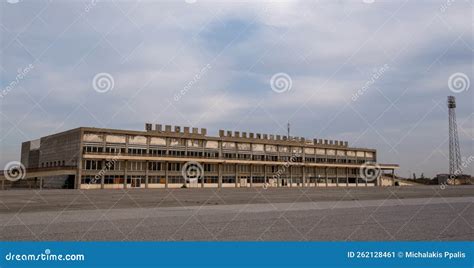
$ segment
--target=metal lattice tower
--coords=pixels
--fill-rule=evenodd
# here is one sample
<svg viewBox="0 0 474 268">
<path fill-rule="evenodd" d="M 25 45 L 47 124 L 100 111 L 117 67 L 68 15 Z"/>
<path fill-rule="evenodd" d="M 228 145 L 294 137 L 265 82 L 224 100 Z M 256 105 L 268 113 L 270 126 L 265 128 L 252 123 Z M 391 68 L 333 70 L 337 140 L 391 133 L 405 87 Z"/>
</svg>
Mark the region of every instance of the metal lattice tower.
<svg viewBox="0 0 474 268">
<path fill-rule="evenodd" d="M 457 128 L 455 108 L 456 108 L 456 102 L 454 96 L 448 96 L 447 102 L 449 113 L 449 174 L 454 176 L 462 173 L 461 166 L 461 160 L 459 142 Z"/>
</svg>

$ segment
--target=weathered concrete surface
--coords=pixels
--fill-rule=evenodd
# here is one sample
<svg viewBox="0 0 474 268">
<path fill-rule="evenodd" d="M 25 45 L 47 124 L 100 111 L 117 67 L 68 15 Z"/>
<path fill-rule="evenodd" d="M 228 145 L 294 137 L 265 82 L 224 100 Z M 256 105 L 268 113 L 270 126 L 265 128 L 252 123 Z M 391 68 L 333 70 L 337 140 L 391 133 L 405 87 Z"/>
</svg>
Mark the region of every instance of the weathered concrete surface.
<svg viewBox="0 0 474 268">
<path fill-rule="evenodd" d="M 365 188 L 293 189 L 222 189 L 130 190 L 93 191 L 65 190 L 33 191 L 0 191 L 0 240 L 7 240 L 470 240 L 474 240 L 474 209 L 472 205 L 474 198 L 474 186 L 445 188 L 424 187 Z"/>
</svg>

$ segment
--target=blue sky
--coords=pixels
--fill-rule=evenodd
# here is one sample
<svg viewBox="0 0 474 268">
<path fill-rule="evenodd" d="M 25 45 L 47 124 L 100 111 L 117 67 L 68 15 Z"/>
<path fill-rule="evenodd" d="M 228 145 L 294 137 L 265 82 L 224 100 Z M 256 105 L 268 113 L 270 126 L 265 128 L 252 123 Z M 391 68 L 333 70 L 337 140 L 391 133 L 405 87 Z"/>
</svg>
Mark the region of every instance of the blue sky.
<svg viewBox="0 0 474 268">
<path fill-rule="evenodd" d="M 430 176 L 448 171 L 447 117 L 446 95 L 456 95 L 458 103 L 457 113 L 462 156 L 473 156 L 474 113 L 473 76 L 474 25 L 473 1 L 306 1 L 248 2 L 186 1 L 45 1 L 7 0 L 0 4 L 1 67 L 0 130 L 0 166 L 19 158 L 21 142 L 79 126 L 134 129 L 141 130 L 146 122 L 187 126 L 206 127 L 211 134 L 217 134 L 218 129 L 284 134 L 287 120 L 291 122 L 293 136 L 347 140 L 350 145 L 377 149 L 380 163 L 400 163 L 399 175 L 406 176 L 414 172 Z M 93 80 L 98 73 L 108 73 L 114 79 L 113 88 L 102 93 L 94 89 Z M 448 85 L 449 78 L 458 73 L 464 74 L 471 86 L 457 93 L 452 92 Z M 284 72 L 291 80 L 291 88 L 279 93 L 272 89 L 271 77 Z M 353 96 L 362 88 L 364 92 L 354 100 Z M 473 173 L 472 163 L 465 172 Z M 19 69 L 25 74 L 19 78 Z"/>
</svg>

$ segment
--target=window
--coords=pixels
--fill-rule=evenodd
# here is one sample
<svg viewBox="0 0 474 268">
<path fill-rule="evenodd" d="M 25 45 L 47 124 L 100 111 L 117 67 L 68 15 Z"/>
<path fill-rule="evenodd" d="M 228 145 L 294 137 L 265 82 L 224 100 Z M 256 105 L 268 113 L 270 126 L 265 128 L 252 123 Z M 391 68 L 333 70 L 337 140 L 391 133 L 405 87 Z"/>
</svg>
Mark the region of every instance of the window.
<svg viewBox="0 0 474 268">
<path fill-rule="evenodd" d="M 235 183 L 235 177 L 233 176 L 223 176 L 222 181 L 222 183 Z"/>
<path fill-rule="evenodd" d="M 199 151 L 200 152 L 196 151 L 188 151 L 187 154 L 188 156 L 193 157 L 202 157 L 203 153 Z"/>
<path fill-rule="evenodd" d="M 102 161 L 100 160 L 85 160 L 85 164 L 84 169 L 89 170 L 98 170 L 102 168 Z"/>
<path fill-rule="evenodd" d="M 253 155 L 252 158 L 252 160 L 257 161 L 265 161 L 265 156 L 263 155 Z"/>
<path fill-rule="evenodd" d="M 165 156 L 166 154 L 166 150 L 162 149 L 163 150 L 157 149 L 150 149 L 149 151 L 152 156 Z"/>
<path fill-rule="evenodd" d="M 236 158 L 236 154 L 232 153 L 224 153 L 224 158 L 231 159 L 235 159 Z"/>
<path fill-rule="evenodd" d="M 223 167 L 223 172 L 235 172 L 235 165 L 224 164 Z"/>
<path fill-rule="evenodd" d="M 101 179 L 94 178 L 96 177 L 94 176 L 83 176 L 81 180 L 81 184 L 101 184 Z"/>
<path fill-rule="evenodd" d="M 171 171 L 181 171 L 181 163 L 168 163 L 168 170 Z"/>
<path fill-rule="evenodd" d="M 206 176 L 204 179 L 204 183 L 212 183 L 217 184 L 218 182 L 218 177 L 216 176 Z"/>
<path fill-rule="evenodd" d="M 128 148 L 128 154 L 139 155 L 145 155 L 146 153 L 146 149 L 140 148 Z"/>
<path fill-rule="evenodd" d="M 116 154 L 125 153 L 125 148 L 123 147 L 106 147 L 105 150 L 106 153 Z"/>
<path fill-rule="evenodd" d="M 109 175 L 105 175 L 104 178 L 104 184 L 123 184 L 124 180 L 123 176 L 117 176 Z"/>
<path fill-rule="evenodd" d="M 171 156 L 180 157 L 184 157 L 186 153 L 185 151 L 181 151 L 171 150 L 173 151 L 169 151 L 169 155 Z"/>
<path fill-rule="evenodd" d="M 127 166 L 128 170 L 133 171 L 141 171 L 145 170 L 146 166 L 144 165 L 147 163 L 143 162 L 135 161 L 130 161 Z"/>
<path fill-rule="evenodd" d="M 252 178 L 252 182 L 255 183 L 265 183 L 265 178 L 261 176 L 255 176 L 253 177 Z"/>
<path fill-rule="evenodd" d="M 166 179 L 165 177 L 155 176 L 149 176 L 148 181 L 149 184 L 165 184 Z"/>
<path fill-rule="evenodd" d="M 219 157 L 219 153 L 217 152 L 204 152 L 204 157 L 209 158 L 217 158 Z"/>
<path fill-rule="evenodd" d="M 238 154 L 238 159 L 243 159 L 248 160 L 246 159 L 251 159 L 251 155 L 249 154 Z"/>
<path fill-rule="evenodd" d="M 162 167 L 160 162 L 149 162 L 148 165 L 148 170 L 158 171 L 163 169 L 162 168 Z"/>
<path fill-rule="evenodd" d="M 266 158 L 267 161 L 278 161 L 278 156 L 274 155 L 267 155 Z"/>
<path fill-rule="evenodd" d="M 217 165 L 213 164 L 204 164 L 204 171 L 209 172 L 216 172 L 217 170 Z"/>
<path fill-rule="evenodd" d="M 83 149 L 84 152 L 87 153 L 101 153 L 103 152 L 103 148 L 98 146 L 84 146 Z"/>
<path fill-rule="evenodd" d="M 184 184 L 184 178 L 181 176 L 170 176 L 168 179 L 169 183 L 172 184 Z"/>
<path fill-rule="evenodd" d="M 237 168 L 238 168 L 238 172 L 250 172 L 250 166 L 248 165 L 238 165 Z"/>
</svg>

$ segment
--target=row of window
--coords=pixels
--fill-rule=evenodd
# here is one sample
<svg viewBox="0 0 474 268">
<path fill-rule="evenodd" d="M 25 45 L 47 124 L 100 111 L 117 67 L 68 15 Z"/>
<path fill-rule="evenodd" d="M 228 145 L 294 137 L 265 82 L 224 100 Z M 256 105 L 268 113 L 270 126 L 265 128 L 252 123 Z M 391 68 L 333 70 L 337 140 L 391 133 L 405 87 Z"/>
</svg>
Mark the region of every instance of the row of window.
<svg viewBox="0 0 474 268">
<path fill-rule="evenodd" d="M 61 161 L 55 161 L 45 162 L 41 163 L 41 167 L 58 167 L 65 166 L 65 161 L 63 160 Z"/>
<path fill-rule="evenodd" d="M 84 152 L 89 153 L 113 153 L 117 154 L 120 153 L 125 154 L 125 153 L 137 155 L 147 155 L 147 148 L 134 148 L 116 147 L 106 146 L 108 147 L 96 146 L 88 146 L 83 147 Z M 169 150 L 167 155 L 165 148 L 161 149 L 151 148 L 148 150 L 150 155 L 161 155 L 182 156 L 201 157 L 212 157 L 213 154 L 217 154 L 213 157 L 218 157 L 218 152 L 210 152 L 194 151 L 190 150 L 186 154 L 186 150 Z M 363 157 L 372 158 L 374 155 L 370 152 L 365 153 L 363 152 L 357 152 L 347 153 L 341 150 L 319 149 L 308 152 L 305 147 L 305 155 L 323 155 L 345 157 Z M 302 154 L 303 150 L 280 150 L 285 147 L 279 147 L 281 149 L 268 151 L 253 151 L 258 153 L 260 152 L 263 154 L 264 152 L 271 153 L 278 153 L 276 152 L 291 154 L 289 153 L 298 154 Z M 226 158 L 252 159 L 250 154 L 238 154 L 224 150 L 224 155 L 230 155 Z M 206 153 L 212 154 L 207 156 Z"/>
<path fill-rule="evenodd" d="M 330 178 L 310 176 L 306 178 L 307 182 L 312 183 L 325 184 L 325 182 L 335 184 L 356 183 L 365 184 L 364 179 L 352 177 L 347 178 L 343 177 L 335 178 Z M 146 176 L 127 176 L 127 184 L 131 184 L 132 186 L 139 187 L 146 184 Z M 200 184 L 203 182 L 206 184 L 218 184 L 218 176 L 205 176 L 194 181 L 186 181 L 186 183 L 192 183 Z M 289 185 L 290 183 L 297 184 L 302 183 L 302 178 L 293 178 L 281 176 L 278 179 L 280 185 L 285 186 Z M 124 176 L 106 176 L 104 178 L 104 184 L 124 184 Z M 81 180 L 81 184 L 101 184 L 101 179 L 93 176 L 83 176 Z M 166 184 L 166 178 L 162 176 L 148 176 L 148 184 Z M 168 184 L 185 184 L 185 179 L 180 176 L 168 176 Z M 266 182 L 264 176 L 254 176 L 252 179 L 252 183 L 264 183 L 269 181 L 272 177 L 267 177 Z M 234 184 L 236 180 L 234 176 L 222 176 L 222 184 Z M 246 178 L 248 183 L 250 183 L 250 178 Z M 239 177 L 239 180 L 245 178 Z"/>
<path fill-rule="evenodd" d="M 270 174 L 276 173 L 289 174 L 290 167 L 273 165 L 271 166 L 243 165 L 223 164 L 222 169 L 223 173 L 234 173 L 237 166 L 237 172 L 242 173 L 249 173 L 251 170 L 255 173 L 261 173 L 265 172 L 265 167 Z M 84 170 L 107 170 L 116 171 L 118 170 L 123 171 L 125 166 L 125 162 L 119 161 L 104 161 L 105 165 L 101 160 L 84 160 Z M 328 175 L 332 175 L 336 174 L 336 168 L 304 167 L 306 174 L 314 173 L 323 175 L 326 171 Z M 147 168 L 147 163 L 140 161 L 127 161 L 127 170 L 132 171 L 145 171 Z M 148 170 L 153 171 L 164 171 L 166 163 L 160 162 L 148 162 Z M 202 166 L 205 172 L 218 172 L 218 164 L 203 164 Z M 168 163 L 168 171 L 182 171 L 183 163 Z M 296 174 L 301 174 L 303 167 L 294 166 L 291 170 Z M 350 174 L 357 174 L 358 169 L 348 169 Z M 345 174 L 345 168 L 339 168 L 338 174 Z"/>
</svg>

